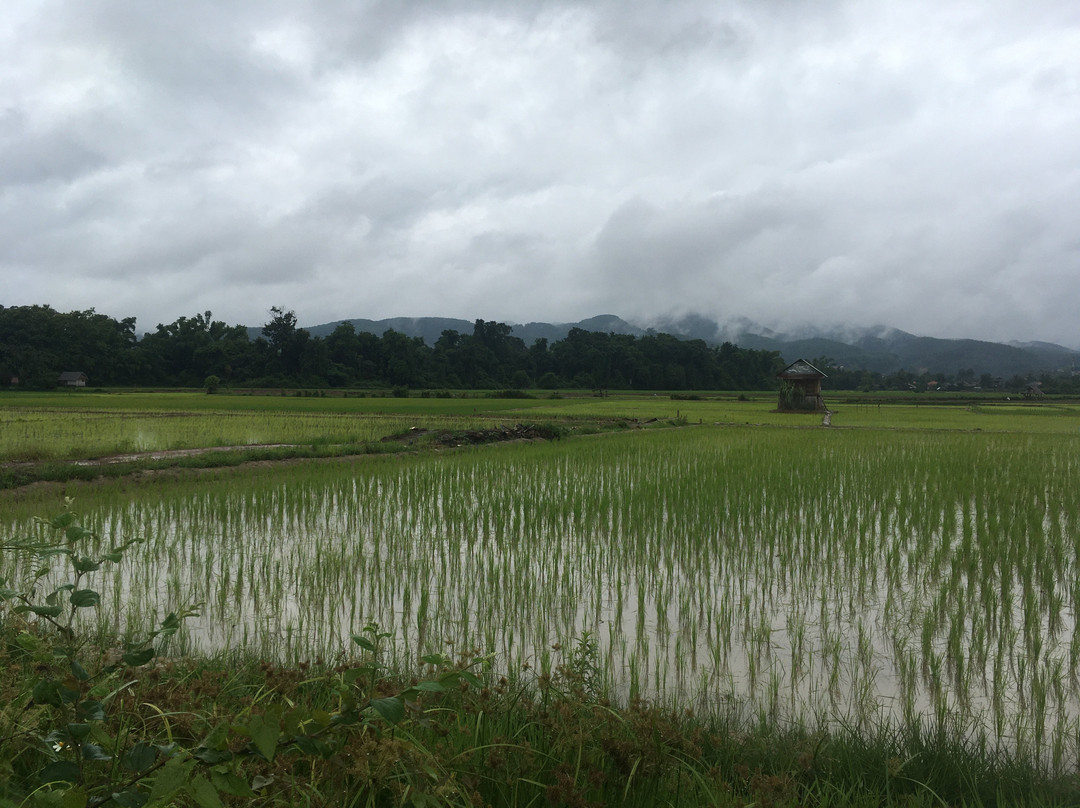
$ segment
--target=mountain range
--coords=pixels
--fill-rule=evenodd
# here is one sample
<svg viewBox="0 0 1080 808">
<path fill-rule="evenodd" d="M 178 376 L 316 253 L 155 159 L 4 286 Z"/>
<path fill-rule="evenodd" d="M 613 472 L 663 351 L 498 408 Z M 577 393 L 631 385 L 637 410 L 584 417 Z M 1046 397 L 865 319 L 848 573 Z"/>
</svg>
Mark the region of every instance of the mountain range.
<svg viewBox="0 0 1080 808">
<path fill-rule="evenodd" d="M 721 323 L 698 314 L 635 324 L 608 313 L 572 323 L 542 323 L 511 324 L 512 334 L 530 345 L 540 338 L 553 342 L 564 338 L 571 329 L 642 336 L 654 333 L 666 333 L 684 339 L 699 339 L 711 344 L 732 343 L 740 347 L 778 351 L 785 361 L 828 357 L 836 367 L 889 373 L 899 371 L 955 374 L 961 371 L 1005 377 L 1052 371 L 1080 371 L 1080 352 L 1057 344 L 1043 342 L 1011 343 L 1007 344 L 968 339 L 946 339 L 917 336 L 888 326 L 865 327 L 808 328 L 788 333 L 774 331 L 742 318 Z M 422 317 L 375 320 L 353 319 L 305 327 L 312 336 L 326 337 L 342 322 L 350 322 L 357 331 L 380 335 L 390 329 L 434 344 L 446 329 L 471 335 L 474 323 L 470 321 L 450 318 Z M 254 337 L 261 329 L 252 329 Z"/>
</svg>

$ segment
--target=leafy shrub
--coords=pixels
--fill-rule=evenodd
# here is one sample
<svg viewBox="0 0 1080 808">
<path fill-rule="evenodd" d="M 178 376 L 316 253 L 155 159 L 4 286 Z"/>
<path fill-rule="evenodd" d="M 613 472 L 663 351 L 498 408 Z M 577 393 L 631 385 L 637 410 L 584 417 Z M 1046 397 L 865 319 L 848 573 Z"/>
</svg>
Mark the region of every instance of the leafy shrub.
<svg viewBox="0 0 1080 808">
<path fill-rule="evenodd" d="M 534 397 L 524 390 L 518 389 L 503 389 L 488 393 L 486 397 L 501 399 L 530 399 Z"/>
</svg>

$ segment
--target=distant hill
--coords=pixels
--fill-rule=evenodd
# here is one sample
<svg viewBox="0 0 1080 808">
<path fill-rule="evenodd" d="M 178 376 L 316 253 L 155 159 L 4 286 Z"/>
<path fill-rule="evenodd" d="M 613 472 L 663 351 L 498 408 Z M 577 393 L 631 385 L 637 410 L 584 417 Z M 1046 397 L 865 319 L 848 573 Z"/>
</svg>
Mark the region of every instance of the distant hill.
<svg viewBox="0 0 1080 808">
<path fill-rule="evenodd" d="M 711 342 L 730 341 L 744 348 L 775 350 L 788 362 L 803 358 L 830 357 L 835 365 L 856 370 L 869 370 L 887 374 L 902 369 L 917 373 L 924 372 L 954 374 L 961 370 L 972 370 L 977 376 L 986 373 L 1002 377 L 1047 371 L 1080 370 L 1080 352 L 1056 344 L 1041 342 L 1005 344 L 968 339 L 945 339 L 917 336 L 891 327 L 808 329 L 792 334 L 777 333 L 746 320 L 722 325 L 695 315 L 683 318 L 655 323 L 653 328 L 687 338 L 699 338 Z"/>
<path fill-rule="evenodd" d="M 386 331 L 391 329 L 410 337 L 422 337 L 427 344 L 434 345 L 445 330 L 452 330 L 465 334 L 473 334 L 474 321 L 450 318 L 420 317 L 416 318 L 391 318 L 382 320 L 352 319 L 304 327 L 313 336 L 325 337 L 343 322 L 351 323 L 358 332 L 366 332 L 381 336 Z M 552 342 L 565 338 L 573 327 L 595 332 L 643 335 L 646 331 L 625 321 L 614 315 L 599 315 L 579 322 L 558 324 L 534 322 L 523 324 L 511 324 L 513 336 L 521 338 L 528 346 L 542 338 Z M 261 333 L 261 328 L 248 329 L 253 338 Z"/>
<path fill-rule="evenodd" d="M 444 331 L 449 330 L 472 334 L 474 322 L 465 320 L 449 318 L 428 317 L 408 318 L 400 317 L 381 320 L 357 319 L 331 322 L 305 328 L 312 336 L 327 337 L 343 322 L 351 323 L 359 334 L 365 332 L 380 336 L 388 330 L 393 330 L 409 337 L 422 337 L 427 344 L 434 345 Z"/>
<path fill-rule="evenodd" d="M 721 323 L 698 314 L 635 325 L 615 315 L 606 314 L 571 323 L 542 323 L 511 324 L 513 334 L 530 345 L 540 338 L 553 342 L 564 339 L 571 329 L 642 336 L 651 333 L 667 333 L 685 339 L 699 339 L 714 345 L 729 341 L 743 348 L 777 350 L 785 361 L 830 357 L 835 365 L 851 369 L 890 373 L 898 370 L 950 374 L 965 370 L 1002 377 L 1060 370 L 1080 370 L 1080 351 L 1045 342 L 1012 343 L 1006 344 L 967 339 L 942 339 L 915 335 L 889 327 L 808 329 L 790 334 L 775 332 L 743 318 Z M 358 331 L 380 335 L 391 329 L 433 345 L 447 329 L 471 335 L 474 321 L 434 317 L 398 318 L 378 320 L 354 319 L 304 327 L 314 336 L 326 337 L 342 322 L 350 322 Z M 248 329 L 253 339 L 261 333 L 261 328 Z"/>
</svg>

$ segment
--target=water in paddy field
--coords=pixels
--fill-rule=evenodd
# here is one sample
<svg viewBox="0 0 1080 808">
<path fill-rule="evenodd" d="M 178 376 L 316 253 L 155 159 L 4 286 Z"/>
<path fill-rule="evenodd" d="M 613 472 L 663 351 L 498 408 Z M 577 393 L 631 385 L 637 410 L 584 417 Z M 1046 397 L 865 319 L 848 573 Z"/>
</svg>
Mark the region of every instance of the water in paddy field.
<svg viewBox="0 0 1080 808">
<path fill-rule="evenodd" d="M 293 468 L 264 481 L 236 479 L 196 492 L 139 496 L 134 501 L 83 508 L 108 542 L 138 534 L 149 537 L 99 589 L 117 597 L 108 617 L 117 628 L 192 602 L 204 604 L 177 653 L 240 647 L 288 660 L 349 653 L 351 636 L 371 620 L 393 634 L 393 651 L 406 665 L 434 650 L 493 652 L 497 668 L 512 671 L 558 664 L 585 634 L 596 643 L 596 661 L 615 697 L 646 696 L 704 709 L 739 709 L 777 721 L 832 722 L 871 729 L 887 722 L 942 721 L 992 745 L 1031 752 L 1059 766 L 1076 763 L 1080 716 L 1080 637 L 1075 630 L 1080 494 L 1077 447 L 1059 437 L 846 433 L 758 429 L 626 434 L 545 446 L 508 447 L 452 456 Z"/>
</svg>

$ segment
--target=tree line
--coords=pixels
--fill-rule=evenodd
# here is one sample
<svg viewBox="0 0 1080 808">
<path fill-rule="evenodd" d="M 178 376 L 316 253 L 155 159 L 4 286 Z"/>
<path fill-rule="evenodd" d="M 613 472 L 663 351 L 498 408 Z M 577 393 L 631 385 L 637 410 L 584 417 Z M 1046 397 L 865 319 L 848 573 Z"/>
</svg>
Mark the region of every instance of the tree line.
<svg viewBox="0 0 1080 808">
<path fill-rule="evenodd" d="M 359 331 L 343 321 L 326 337 L 316 337 L 298 326 L 294 311 L 273 307 L 259 337 L 251 338 L 248 328 L 215 320 L 209 311 L 178 319 L 139 336 L 134 316 L 118 320 L 92 310 L 61 313 L 45 305 L 0 307 L 0 386 L 51 390 L 64 370 L 86 372 L 92 386 L 205 386 L 208 378 L 230 387 L 474 389 L 746 390 L 775 390 L 777 373 L 785 364 L 777 351 L 745 349 L 728 342 L 717 346 L 660 333 L 637 336 L 572 329 L 565 338 L 551 342 L 542 338 L 529 345 L 512 334 L 511 325 L 476 319 L 471 333 L 446 330 L 433 345 L 390 329 L 380 335 Z M 827 356 L 810 360 L 828 375 L 826 390 L 993 390 L 1021 392 L 1032 382 L 1040 380 L 1044 393 L 1080 393 L 1080 377 L 1063 373 L 1019 376 L 1003 379 L 962 369 L 953 374 L 900 371 L 888 374 L 837 367 Z"/>
<path fill-rule="evenodd" d="M 433 345 L 390 329 L 381 335 L 358 331 L 345 321 L 323 339 L 298 326 L 295 312 L 274 306 L 260 336 L 251 338 L 246 327 L 215 320 L 209 311 L 161 325 L 139 337 L 135 317 L 117 320 L 92 310 L 61 313 L 46 305 L 0 307 L 0 384 L 32 389 L 54 388 L 61 371 L 84 371 L 92 386 L 168 386 L 201 387 L 213 376 L 221 385 L 236 387 L 388 387 L 474 389 L 561 388 L 659 390 L 724 389 L 771 389 L 783 363 L 777 351 L 743 349 L 729 343 L 714 347 L 701 340 L 681 340 L 668 334 L 624 335 L 572 329 L 566 338 L 552 342 L 542 338 L 529 345 L 512 334 L 511 325 L 476 319 L 471 334 L 447 329 Z"/>
</svg>

